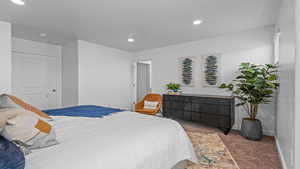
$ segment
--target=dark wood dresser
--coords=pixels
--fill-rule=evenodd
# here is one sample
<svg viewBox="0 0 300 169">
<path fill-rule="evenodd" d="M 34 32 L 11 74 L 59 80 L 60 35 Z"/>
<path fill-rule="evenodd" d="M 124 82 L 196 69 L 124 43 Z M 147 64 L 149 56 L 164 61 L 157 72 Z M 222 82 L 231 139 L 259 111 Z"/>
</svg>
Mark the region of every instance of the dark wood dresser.
<svg viewBox="0 0 300 169">
<path fill-rule="evenodd" d="M 172 118 L 198 122 L 211 126 L 216 127 L 220 129 L 226 134 L 230 131 L 235 121 L 235 101 L 234 97 L 228 96 L 199 95 L 189 94 L 173 95 L 169 95 L 165 94 L 163 97 L 163 116 L 168 118 Z"/>
</svg>

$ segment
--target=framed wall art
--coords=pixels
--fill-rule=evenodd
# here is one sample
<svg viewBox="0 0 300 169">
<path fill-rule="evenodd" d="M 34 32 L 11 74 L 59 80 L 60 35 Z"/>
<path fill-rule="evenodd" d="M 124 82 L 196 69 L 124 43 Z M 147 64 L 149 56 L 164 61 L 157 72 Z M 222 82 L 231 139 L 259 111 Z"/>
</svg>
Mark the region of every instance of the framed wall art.
<svg viewBox="0 0 300 169">
<path fill-rule="evenodd" d="M 221 60 L 221 55 L 219 54 L 210 54 L 208 55 L 202 56 L 202 85 L 205 87 L 217 87 L 219 86 L 220 78 L 220 74 Z"/>
<path fill-rule="evenodd" d="M 195 85 L 195 80 L 194 76 L 195 72 L 195 57 L 182 57 L 179 59 L 180 71 L 180 83 L 182 86 L 191 87 Z"/>
</svg>

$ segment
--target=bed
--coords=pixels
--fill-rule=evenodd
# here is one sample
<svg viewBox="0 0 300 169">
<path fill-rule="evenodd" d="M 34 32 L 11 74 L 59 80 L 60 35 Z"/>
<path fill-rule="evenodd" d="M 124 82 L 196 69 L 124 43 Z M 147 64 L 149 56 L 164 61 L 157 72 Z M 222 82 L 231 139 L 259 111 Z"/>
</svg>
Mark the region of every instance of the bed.
<svg viewBox="0 0 300 169">
<path fill-rule="evenodd" d="M 61 116 L 53 116 L 54 120 L 49 122 L 54 126 L 59 144 L 51 147 L 35 150 L 30 154 L 26 156 L 26 165 L 25 169 L 170 169 L 180 162 L 186 160 L 197 162 L 197 160 L 192 145 L 186 133 L 183 129 L 180 124 L 175 121 L 169 119 L 146 115 L 128 111 L 122 111 L 99 118 Z"/>
</svg>

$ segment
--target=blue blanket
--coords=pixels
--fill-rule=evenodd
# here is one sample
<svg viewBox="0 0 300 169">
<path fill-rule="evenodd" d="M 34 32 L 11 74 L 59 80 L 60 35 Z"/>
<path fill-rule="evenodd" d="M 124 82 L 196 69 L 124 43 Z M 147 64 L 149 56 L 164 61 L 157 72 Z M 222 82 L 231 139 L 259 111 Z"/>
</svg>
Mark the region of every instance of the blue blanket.
<svg viewBox="0 0 300 169">
<path fill-rule="evenodd" d="M 25 158 L 23 153 L 16 145 L 4 138 L 5 137 L 0 136 L 0 168 L 3 169 L 24 169 L 25 167 Z"/>
<path fill-rule="evenodd" d="M 99 106 L 89 105 L 82 105 L 80 106 L 69 107 L 65 108 L 57 109 L 44 110 L 45 113 L 51 116 L 72 116 L 83 117 L 100 118 L 106 115 L 108 115 L 112 113 L 123 111 L 124 110 Z"/>
</svg>

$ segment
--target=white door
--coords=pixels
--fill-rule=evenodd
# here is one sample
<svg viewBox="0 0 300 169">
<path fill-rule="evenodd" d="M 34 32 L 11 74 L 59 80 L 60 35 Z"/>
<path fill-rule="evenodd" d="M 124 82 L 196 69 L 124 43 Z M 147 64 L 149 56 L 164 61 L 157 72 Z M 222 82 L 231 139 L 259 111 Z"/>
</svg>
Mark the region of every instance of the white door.
<svg viewBox="0 0 300 169">
<path fill-rule="evenodd" d="M 138 101 L 142 100 L 145 96 L 151 92 L 150 83 L 150 64 L 141 63 L 137 63 L 137 101 Z"/>
<path fill-rule="evenodd" d="M 56 108 L 58 105 L 58 86 L 57 88 L 58 81 L 57 72 L 58 68 L 57 59 L 56 57 L 48 57 L 48 91 L 47 95 L 48 99 L 48 108 Z"/>
<path fill-rule="evenodd" d="M 32 54 L 13 52 L 13 71 L 12 69 L 13 75 L 13 86 L 12 91 L 14 95 L 22 99 L 26 102 L 40 109 L 45 109 L 57 107 L 57 64 L 56 57 L 52 57 Z"/>
</svg>

